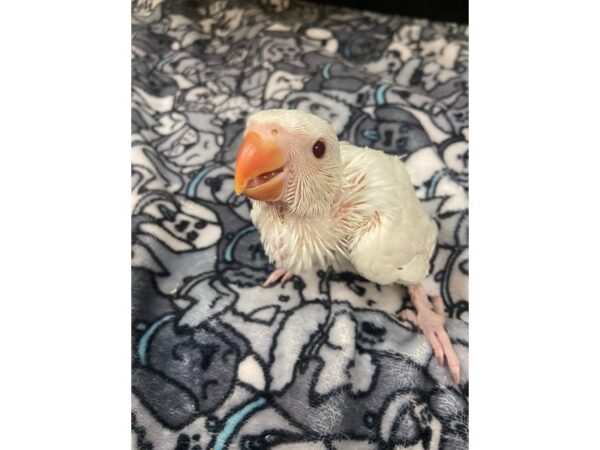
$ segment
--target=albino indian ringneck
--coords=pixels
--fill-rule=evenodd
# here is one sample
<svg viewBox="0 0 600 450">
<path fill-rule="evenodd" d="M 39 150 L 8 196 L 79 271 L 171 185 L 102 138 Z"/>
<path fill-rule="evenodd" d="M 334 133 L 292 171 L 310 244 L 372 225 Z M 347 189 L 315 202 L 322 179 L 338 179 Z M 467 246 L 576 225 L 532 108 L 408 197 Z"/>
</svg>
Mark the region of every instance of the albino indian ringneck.
<svg viewBox="0 0 600 450">
<path fill-rule="evenodd" d="M 339 141 L 331 125 L 319 117 L 297 110 L 268 110 L 254 114 L 249 118 L 237 159 L 235 177 L 235 192 L 251 198 L 251 219 L 259 231 L 265 252 L 277 268 L 266 280 L 265 285 L 317 268 L 354 272 L 371 281 L 381 284 L 399 283 L 407 286 L 416 312 L 405 310 L 400 315 L 420 327 L 430 342 L 440 365 L 446 359 L 456 384 L 460 379 L 459 361 L 444 327 L 445 320 L 443 302 L 439 296 L 430 301 L 421 283 L 429 272 L 429 261 L 436 244 L 437 227 L 424 211 L 416 195 L 404 164 L 396 157 L 368 148 L 361 148 Z"/>
</svg>

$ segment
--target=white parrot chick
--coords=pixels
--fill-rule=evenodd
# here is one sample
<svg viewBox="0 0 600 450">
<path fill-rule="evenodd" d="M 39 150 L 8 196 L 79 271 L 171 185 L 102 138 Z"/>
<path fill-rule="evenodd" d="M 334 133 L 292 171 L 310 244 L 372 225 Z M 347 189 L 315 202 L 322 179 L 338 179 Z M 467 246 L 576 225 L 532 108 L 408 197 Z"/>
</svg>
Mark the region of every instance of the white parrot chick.
<svg viewBox="0 0 600 450">
<path fill-rule="evenodd" d="M 445 319 L 442 298 L 436 297 L 430 302 L 422 283 L 429 270 L 429 261 L 436 244 L 437 227 L 424 211 L 415 193 L 406 168 L 398 158 L 373 149 L 356 147 L 346 142 L 339 142 L 331 125 L 319 117 L 297 110 L 278 110 L 260 111 L 249 118 L 237 159 L 235 175 L 235 192 L 250 197 L 252 205 L 251 219 L 259 231 L 265 252 L 277 268 L 266 280 L 265 285 L 317 268 L 354 272 L 371 281 L 383 285 L 395 283 L 406 285 L 416 312 L 405 310 L 400 315 L 418 326 L 430 342 L 440 365 L 446 359 L 455 383 L 459 382 L 459 362 L 444 326 Z"/>
</svg>

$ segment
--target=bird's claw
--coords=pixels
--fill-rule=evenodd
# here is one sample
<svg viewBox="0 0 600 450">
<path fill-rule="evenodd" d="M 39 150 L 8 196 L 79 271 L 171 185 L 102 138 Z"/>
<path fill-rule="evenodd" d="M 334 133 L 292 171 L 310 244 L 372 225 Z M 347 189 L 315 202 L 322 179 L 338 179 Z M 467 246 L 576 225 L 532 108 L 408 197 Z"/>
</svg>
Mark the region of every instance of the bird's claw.
<svg viewBox="0 0 600 450">
<path fill-rule="evenodd" d="M 450 372 L 456 385 L 460 383 L 460 363 L 446 330 L 444 326 L 445 320 L 443 301 L 440 297 L 434 297 L 432 303 L 426 302 L 433 308 L 423 307 L 422 298 L 420 302 L 413 299 L 417 312 L 410 310 L 403 310 L 400 314 L 401 318 L 410 322 L 419 327 L 432 346 L 433 351 L 439 364 L 443 365 L 445 359 Z M 415 294 L 411 292 L 411 298 Z"/>
<path fill-rule="evenodd" d="M 293 272 L 287 269 L 276 269 L 270 274 L 263 284 L 263 287 L 267 287 L 272 284 L 276 282 L 283 277 L 282 282 L 286 282 L 294 275 Z"/>
</svg>

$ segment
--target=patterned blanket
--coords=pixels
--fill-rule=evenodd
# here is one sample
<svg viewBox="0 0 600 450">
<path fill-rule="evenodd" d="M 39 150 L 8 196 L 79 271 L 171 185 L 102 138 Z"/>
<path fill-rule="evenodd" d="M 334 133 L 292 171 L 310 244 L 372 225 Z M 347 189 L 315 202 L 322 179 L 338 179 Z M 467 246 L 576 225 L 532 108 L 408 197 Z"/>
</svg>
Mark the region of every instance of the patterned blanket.
<svg viewBox="0 0 600 450">
<path fill-rule="evenodd" d="M 134 449 L 213 449 L 466 449 L 468 440 L 468 94 L 467 89 L 468 41 L 466 27 L 293 1 L 283 12 L 253 2 L 233 1 L 139 2 L 133 5 L 132 50 L 132 436 Z M 331 121 L 341 139 L 396 155 L 405 161 L 420 199 L 441 228 L 426 287 L 432 293 L 441 293 L 448 316 L 447 327 L 462 364 L 462 383 L 455 386 L 446 368 L 439 366 L 424 335 L 395 316 L 410 304 L 404 287 L 379 286 L 352 274 L 314 271 L 268 288 L 260 286 L 271 270 L 249 217 L 249 201 L 233 194 L 233 168 L 247 115 L 266 108 L 295 108 L 311 112 Z"/>
</svg>

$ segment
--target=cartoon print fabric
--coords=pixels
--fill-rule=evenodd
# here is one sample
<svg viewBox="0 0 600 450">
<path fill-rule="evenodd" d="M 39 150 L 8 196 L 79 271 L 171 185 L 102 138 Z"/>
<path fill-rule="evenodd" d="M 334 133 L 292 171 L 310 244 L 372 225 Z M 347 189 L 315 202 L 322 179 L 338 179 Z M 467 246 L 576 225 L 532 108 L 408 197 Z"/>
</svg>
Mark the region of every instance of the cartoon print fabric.
<svg viewBox="0 0 600 450">
<path fill-rule="evenodd" d="M 133 4 L 132 51 L 132 437 L 134 449 L 281 449 L 466 449 L 468 440 L 468 90 L 468 32 L 466 27 L 293 1 L 281 12 L 251 1 L 141 1 Z M 462 383 L 454 386 L 447 369 L 439 366 L 424 335 L 394 316 L 409 303 L 404 287 L 375 285 L 352 274 L 316 271 L 268 288 L 260 286 L 271 270 L 249 218 L 249 201 L 233 194 L 234 162 L 247 115 L 266 108 L 298 108 L 331 120 L 341 139 L 396 155 L 405 161 L 421 201 L 440 226 L 440 237 L 425 287 L 442 295 L 449 317 L 447 327 L 461 361 Z"/>
</svg>

